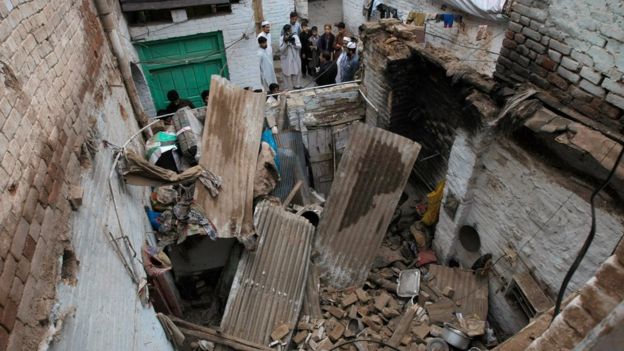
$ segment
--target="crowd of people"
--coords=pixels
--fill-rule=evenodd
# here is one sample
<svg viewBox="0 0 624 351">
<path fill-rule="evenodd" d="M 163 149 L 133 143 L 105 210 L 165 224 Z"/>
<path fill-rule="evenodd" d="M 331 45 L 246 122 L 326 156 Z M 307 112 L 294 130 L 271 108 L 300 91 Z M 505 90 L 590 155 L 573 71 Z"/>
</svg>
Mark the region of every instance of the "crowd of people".
<svg viewBox="0 0 624 351">
<path fill-rule="evenodd" d="M 318 86 L 352 81 L 359 67 L 359 57 L 357 51 L 357 39 L 347 32 L 345 24 L 341 22 L 336 24 L 337 34 L 333 33 L 332 24 L 324 24 L 323 33 L 319 35 L 318 28 L 314 26 L 310 27 L 307 20 L 300 21 L 296 12 L 291 12 L 289 23 L 283 26 L 280 34 L 279 45 L 279 54 L 285 90 L 302 88 L 301 78 L 313 77 Z M 259 47 L 258 55 L 262 85 L 265 91 L 271 92 L 270 86 L 278 83 L 273 62 L 273 51 L 271 43 L 271 23 L 265 21 L 260 24 L 262 29 L 257 38 Z"/>
<path fill-rule="evenodd" d="M 353 81 L 360 64 L 357 48 L 357 39 L 347 32 L 344 22 L 336 23 L 337 31 L 334 35 L 332 24 L 323 25 L 323 33 L 319 35 L 318 28 L 314 26 L 310 27 L 307 20 L 299 21 L 297 13 L 292 11 L 289 23 L 283 26 L 280 34 L 279 45 L 279 54 L 284 84 L 284 88 L 288 90 L 302 88 L 301 78 L 312 77 L 318 86 Z M 264 20 L 261 24 L 261 31 L 257 36 L 258 48 L 257 53 L 263 90 L 271 94 L 275 94 L 281 91 L 274 68 L 274 55 L 271 40 L 271 24 Z M 196 108 L 191 101 L 180 97 L 176 90 L 170 90 L 166 96 L 170 103 L 165 109 L 158 111 L 158 115 L 171 114 L 184 107 Z M 209 90 L 203 90 L 201 96 L 204 104 L 208 104 Z"/>
</svg>

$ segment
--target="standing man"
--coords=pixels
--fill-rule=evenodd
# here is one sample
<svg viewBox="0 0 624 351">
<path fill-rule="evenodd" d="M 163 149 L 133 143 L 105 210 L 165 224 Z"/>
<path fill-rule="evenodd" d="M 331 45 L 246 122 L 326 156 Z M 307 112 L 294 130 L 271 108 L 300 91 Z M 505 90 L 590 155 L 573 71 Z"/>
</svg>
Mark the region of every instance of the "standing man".
<svg viewBox="0 0 624 351">
<path fill-rule="evenodd" d="M 314 70 L 315 68 L 319 67 L 319 63 L 320 55 L 318 47 L 319 38 L 318 33 L 318 29 L 316 26 L 312 26 L 310 32 L 310 39 L 309 37 L 310 44 L 310 48 L 312 52 L 312 59 L 310 63 L 310 69 Z"/>
<path fill-rule="evenodd" d="M 287 24 L 283 28 L 283 34 L 280 38 L 280 54 L 281 66 L 284 77 L 284 81 L 286 89 L 300 89 L 301 60 L 300 57 L 300 51 L 302 47 L 298 34 L 293 33 L 291 25 Z"/>
<path fill-rule="evenodd" d="M 344 22 L 340 22 L 335 25 L 338 29 L 338 33 L 336 35 L 334 47 L 334 58 L 338 57 L 340 54 L 343 48 L 343 41 L 345 37 L 350 37 L 346 30 L 346 27 Z"/>
<path fill-rule="evenodd" d="M 174 113 L 178 110 L 184 107 L 188 107 L 192 109 L 196 108 L 190 100 L 180 98 L 179 93 L 175 90 L 170 90 L 167 94 L 167 98 L 170 102 L 166 109 L 167 109 L 167 113 Z"/>
<path fill-rule="evenodd" d="M 295 35 L 299 36 L 301 32 L 301 26 L 298 21 L 298 14 L 295 12 L 291 12 L 290 15 L 290 20 L 289 25 L 290 23 L 292 33 L 297 34 Z M 284 35 L 284 31 L 283 29 L 281 35 Z"/>
<path fill-rule="evenodd" d="M 273 58 L 268 49 L 268 41 L 264 36 L 259 36 L 257 40 L 258 40 L 259 48 L 257 51 L 259 62 L 261 83 L 265 91 L 269 91 L 270 84 L 276 84 L 277 82 L 273 64 Z"/>
<path fill-rule="evenodd" d="M 355 42 L 349 42 L 346 47 L 347 47 L 346 58 L 343 62 L 341 70 L 341 82 L 346 82 L 353 81 L 355 77 L 355 74 L 359 68 L 359 57 L 357 53 L 357 46 Z"/>
<path fill-rule="evenodd" d="M 332 32 L 332 26 L 329 24 L 324 24 L 324 32 L 319 39 L 318 44 L 318 48 L 320 53 L 327 52 L 331 53 L 333 57 L 335 38 L 334 34 Z"/>
<path fill-rule="evenodd" d="M 335 84 L 336 82 L 335 78 L 337 74 L 337 67 L 336 62 L 331 60 L 331 54 L 328 52 L 322 52 L 320 59 L 321 64 L 318 70 L 318 74 L 316 80 L 317 85 L 320 86 L 326 85 Z"/>
<path fill-rule="evenodd" d="M 347 58 L 347 50 L 346 46 L 352 41 L 349 37 L 343 37 L 343 42 L 341 46 L 341 50 L 339 55 L 336 61 L 337 67 L 337 74 L 335 80 L 338 83 L 343 82 L 342 75 L 342 71 L 343 65 Z"/>
<path fill-rule="evenodd" d="M 267 47 L 266 51 L 268 52 L 271 57 L 273 57 L 273 53 L 272 49 L 271 38 L 270 29 L 271 25 L 269 21 L 263 21 L 261 24 L 261 30 L 257 37 L 259 38 L 262 37 L 266 38 L 267 42 Z"/>
<path fill-rule="evenodd" d="M 310 40 L 310 34 L 307 21 L 303 20 L 301 24 L 301 32 L 299 36 L 301 42 L 302 48 L 300 52 L 301 57 L 302 75 L 305 78 L 308 72 L 309 66 L 309 62 L 311 61 L 312 57 L 312 52 Z M 312 76 L 312 71 L 309 72 Z"/>
</svg>

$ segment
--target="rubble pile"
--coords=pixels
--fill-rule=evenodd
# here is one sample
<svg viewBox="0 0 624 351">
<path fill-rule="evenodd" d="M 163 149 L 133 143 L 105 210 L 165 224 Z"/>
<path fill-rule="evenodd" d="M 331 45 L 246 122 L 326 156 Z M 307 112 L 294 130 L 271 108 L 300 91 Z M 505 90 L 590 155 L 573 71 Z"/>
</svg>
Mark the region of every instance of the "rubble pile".
<svg viewBox="0 0 624 351">
<path fill-rule="evenodd" d="M 427 345 L 444 345 L 448 348 L 448 343 L 442 338 L 446 325 L 461 332 L 469 338 L 473 338 L 473 346 L 486 347 L 478 340 L 486 333 L 486 322 L 475 315 L 464 315 L 454 312 L 460 308 L 463 298 L 456 295 L 453 286 L 438 287 L 435 283 L 436 277 L 427 267 L 435 261 L 435 255 L 430 248 L 431 238 L 428 227 L 418 220 L 425 210 L 414 201 L 408 201 L 397 209 L 393 222 L 379 250 L 372 269 L 364 286 L 351 288 L 339 291 L 330 286 L 331 282 L 323 282 L 319 294 L 322 314 L 318 316 L 303 315 L 292 331 L 291 349 L 318 351 L 326 351 L 335 347 L 343 350 L 360 351 L 389 350 L 388 345 L 403 350 L 427 350 Z M 412 296 L 398 296 L 403 280 L 399 280 L 401 272 L 410 272 L 414 266 L 420 274 L 420 290 Z M 289 325 L 280 325 L 272 335 L 272 340 L 278 341 L 290 331 Z M 350 342 L 359 339 L 374 340 Z"/>
</svg>

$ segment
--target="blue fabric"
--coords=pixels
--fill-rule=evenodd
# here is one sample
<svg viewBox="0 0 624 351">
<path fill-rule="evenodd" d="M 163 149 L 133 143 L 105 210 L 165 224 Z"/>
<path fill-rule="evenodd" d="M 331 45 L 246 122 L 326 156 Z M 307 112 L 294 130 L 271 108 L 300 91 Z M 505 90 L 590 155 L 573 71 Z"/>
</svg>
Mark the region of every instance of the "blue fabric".
<svg viewBox="0 0 624 351">
<path fill-rule="evenodd" d="M 160 227 L 160 223 L 158 221 L 159 216 L 160 218 L 161 212 L 154 211 L 148 207 L 146 206 L 144 207 L 153 230 L 158 231 Z"/>
<path fill-rule="evenodd" d="M 443 14 L 444 27 L 447 28 L 447 27 L 450 28 L 453 26 L 454 18 L 455 16 L 452 14 Z"/>
<path fill-rule="evenodd" d="M 277 144 L 273 136 L 271 129 L 265 129 L 262 134 L 261 140 L 262 142 L 266 142 L 272 148 L 275 153 L 275 158 L 274 158 L 276 166 L 279 174 L 280 172 L 280 165 L 278 155 L 278 151 L 277 153 L 278 148 Z"/>
</svg>

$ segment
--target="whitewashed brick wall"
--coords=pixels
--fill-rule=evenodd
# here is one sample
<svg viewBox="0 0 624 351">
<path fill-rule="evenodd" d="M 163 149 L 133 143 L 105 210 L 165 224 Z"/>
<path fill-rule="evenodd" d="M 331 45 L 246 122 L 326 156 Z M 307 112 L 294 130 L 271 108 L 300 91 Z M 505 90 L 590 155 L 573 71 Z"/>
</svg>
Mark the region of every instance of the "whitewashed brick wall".
<svg viewBox="0 0 624 351">
<path fill-rule="evenodd" d="M 255 32 L 255 26 L 251 4 L 251 0 L 243 0 L 238 4 L 232 4 L 232 14 L 218 15 L 200 19 L 191 20 L 176 24 L 149 25 L 149 31 L 144 27 L 129 27 L 129 33 L 132 40 L 152 41 L 212 32 L 222 30 L 225 47 L 231 46 L 226 51 L 227 62 L 231 81 L 241 86 L 250 86 L 256 88 L 260 88 L 259 69 L 256 54 L 257 44 Z M 288 14 L 293 8 L 293 2 L 285 0 L 269 0 L 263 10 L 265 18 L 274 23 L 273 40 L 275 46 L 278 41 L 279 30 L 288 20 Z M 247 38 L 236 42 L 245 34 Z"/>
<path fill-rule="evenodd" d="M 460 30 L 459 24 L 455 24 L 452 28 L 444 28 L 443 22 L 436 23 L 432 21 L 427 23 L 427 32 L 435 34 L 426 36 L 426 41 L 435 47 L 441 47 L 449 50 L 466 64 L 483 74 L 491 76 L 495 70 L 496 62 L 504 37 L 504 33 L 507 28 L 507 22 L 491 22 L 453 10 L 442 11 L 440 7 L 444 2 L 427 0 L 387 0 L 383 2 L 389 6 L 396 8 L 400 19 L 404 20 L 410 11 L 420 11 L 430 13 L 447 13 L 462 14 L 466 24 L 465 31 Z M 357 34 L 359 26 L 367 20 L 363 10 L 364 0 L 343 0 L 343 10 L 344 22 L 351 33 Z M 488 29 L 491 35 L 489 40 L 476 41 L 478 25 L 488 25 Z M 371 19 L 375 18 L 374 14 Z"/>
</svg>

